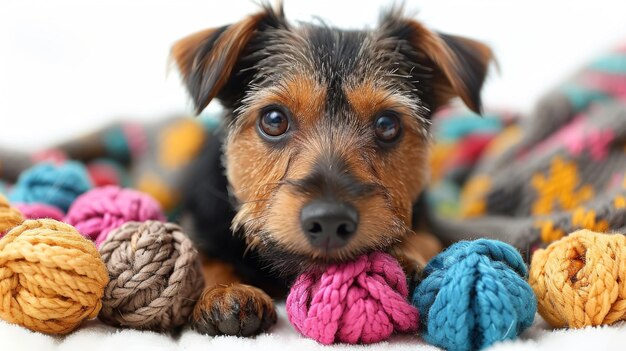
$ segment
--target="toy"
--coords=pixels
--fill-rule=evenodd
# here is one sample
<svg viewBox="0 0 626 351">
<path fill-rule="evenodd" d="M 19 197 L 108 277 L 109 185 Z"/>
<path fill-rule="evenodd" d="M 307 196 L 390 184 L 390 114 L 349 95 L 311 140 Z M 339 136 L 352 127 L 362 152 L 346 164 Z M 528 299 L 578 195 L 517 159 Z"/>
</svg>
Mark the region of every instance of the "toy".
<svg viewBox="0 0 626 351">
<path fill-rule="evenodd" d="M 96 317 L 101 307 L 101 299 L 108 277 L 105 267 L 93 243 L 83 237 L 72 226 L 50 219 L 28 220 L 10 230 L 0 241 L 0 318 L 12 323 L 18 324 L 35 331 L 53 334 L 63 334 L 71 332 L 84 320 Z"/>
<path fill-rule="evenodd" d="M 82 164 L 72 161 L 68 161 L 58 165 L 47 163 L 43 163 L 35 165 L 20 175 L 17 182 L 9 194 L 9 199 L 14 203 L 42 203 L 52 205 L 65 212 L 78 196 L 90 189 L 92 185 L 86 170 Z"/>
<path fill-rule="evenodd" d="M 427 342 L 451 351 L 460 350 L 475 350 L 487 347 L 498 341 L 514 338 L 532 324 L 536 309 L 536 300 L 530 287 L 524 279 L 527 271 L 521 256 L 514 248 L 507 244 L 494 240 L 480 239 L 472 242 L 465 241 L 456 243 L 430 261 L 425 268 L 423 279 L 414 292 L 413 301 L 422 314 L 421 326 L 422 336 Z"/>
<path fill-rule="evenodd" d="M 75 226 L 81 233 L 94 241 L 98 247 L 106 238 L 109 232 L 127 222 L 132 221 L 158 220 L 166 221 L 160 206 L 153 198 L 146 194 L 130 189 L 126 189 L 115 186 L 108 186 L 94 189 L 77 198 L 70 208 L 64 221 Z"/>
<path fill-rule="evenodd" d="M 28 219 L 35 219 L 48 218 L 60 221 L 62 220 L 64 216 L 63 212 L 59 209 L 53 206 L 42 203 L 34 203 L 26 204 L 22 203 L 18 203 L 14 205 L 17 210 L 21 212 L 24 217 Z"/>
<path fill-rule="evenodd" d="M 92 181 L 95 187 L 101 187 L 111 185 L 115 185 L 123 187 L 127 187 L 131 185 L 131 181 L 130 176 L 126 170 L 119 163 L 112 160 L 102 159 L 96 159 L 86 164 L 87 170 Z"/>
<path fill-rule="evenodd" d="M 545 249 L 537 250 L 532 259 L 529 281 L 538 298 L 539 312 L 548 323 L 555 327 L 579 328 L 609 324 L 626 319 L 626 236 L 619 234 L 608 234 L 598 233 L 587 230 L 579 230 L 551 244 Z"/>
<path fill-rule="evenodd" d="M 331 344 L 335 342 L 341 342 L 353 344 L 360 343 L 368 344 L 385 340 L 394 332 L 412 332 L 418 330 L 418 311 L 406 301 L 408 294 L 406 276 L 396 260 L 388 254 L 377 252 L 359 257 L 353 262 L 329 265 L 324 272 L 316 271 L 306 272 L 298 277 L 291 289 L 286 304 L 289 320 L 298 332 L 323 344 Z"/>
<path fill-rule="evenodd" d="M 154 221 L 128 222 L 110 233 L 109 237 L 101 244 L 100 252 L 110 274 L 110 281 L 105 290 L 102 309 L 99 318 L 105 323 L 116 326 L 162 331 L 172 330 L 186 323 L 204 287 L 204 281 L 197 252 L 189 238 L 182 232 L 180 227 L 174 224 Z"/>
</svg>

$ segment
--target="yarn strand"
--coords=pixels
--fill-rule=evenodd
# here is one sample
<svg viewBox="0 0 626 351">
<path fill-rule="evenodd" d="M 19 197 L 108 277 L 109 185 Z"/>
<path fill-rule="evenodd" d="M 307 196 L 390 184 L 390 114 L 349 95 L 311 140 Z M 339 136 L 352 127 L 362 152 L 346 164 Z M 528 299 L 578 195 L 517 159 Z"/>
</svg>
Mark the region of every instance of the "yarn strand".
<svg viewBox="0 0 626 351">
<path fill-rule="evenodd" d="M 0 193 L 0 238 L 7 231 L 16 226 L 20 224 L 24 220 L 23 216 L 20 211 L 10 206 L 8 200 Z"/>
</svg>

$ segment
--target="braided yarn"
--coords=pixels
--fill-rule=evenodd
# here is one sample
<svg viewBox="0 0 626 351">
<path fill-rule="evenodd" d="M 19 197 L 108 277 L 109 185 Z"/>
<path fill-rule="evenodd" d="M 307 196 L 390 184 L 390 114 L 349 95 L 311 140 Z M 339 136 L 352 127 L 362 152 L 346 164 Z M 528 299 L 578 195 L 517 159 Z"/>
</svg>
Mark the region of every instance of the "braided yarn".
<svg viewBox="0 0 626 351">
<path fill-rule="evenodd" d="M 126 189 L 115 186 L 108 186 L 94 189 L 77 198 L 70 208 L 64 221 L 73 225 L 84 235 L 90 238 L 99 247 L 112 230 L 129 221 L 138 221 L 155 220 L 166 221 L 158 202 L 148 195 L 131 189 Z"/>
<path fill-rule="evenodd" d="M 62 334 L 71 332 L 84 320 L 96 317 L 101 307 L 101 298 L 108 279 L 106 269 L 93 243 L 83 237 L 72 226 L 50 219 L 27 220 L 7 233 L 0 241 L 0 317 L 8 322 L 18 324 L 35 331 L 53 334 Z"/>
<path fill-rule="evenodd" d="M 77 197 L 91 188 L 91 183 L 85 167 L 77 162 L 69 161 L 58 165 L 50 163 L 44 163 L 36 165 L 21 174 L 9 195 L 10 202 L 31 203 L 45 203 L 66 211 Z"/>
<path fill-rule="evenodd" d="M 10 206 L 8 200 L 0 193 L 0 237 L 7 231 L 14 227 L 18 225 L 23 222 L 23 217 L 21 213 L 16 209 Z"/>
<path fill-rule="evenodd" d="M 353 344 L 360 343 L 368 344 L 385 340 L 394 332 L 412 332 L 418 330 L 418 311 L 406 301 L 408 294 L 406 276 L 397 261 L 389 255 L 381 252 L 375 252 L 368 255 L 364 255 L 352 262 L 329 265 L 324 272 L 306 272 L 297 278 L 287 298 L 286 305 L 289 320 L 298 332 L 323 344 L 331 344 L 335 342 L 341 342 Z"/>
<path fill-rule="evenodd" d="M 174 329 L 186 323 L 203 289 L 204 285 L 198 254 L 191 241 L 176 224 L 153 221 L 141 222 L 128 222 L 112 232 L 99 249 L 109 271 L 110 281 L 105 290 L 102 310 L 99 317 L 105 323 L 116 326 L 162 331 Z"/>
<path fill-rule="evenodd" d="M 619 234 L 608 234 L 598 233 L 587 230 L 580 230 L 553 243 L 546 248 L 536 251 L 532 259 L 529 281 L 538 299 L 539 313 L 551 326 L 577 328 L 609 324 L 626 319 L 626 236 Z"/>
<path fill-rule="evenodd" d="M 532 324 L 536 310 L 536 301 L 532 290 L 524 278 L 527 273 L 522 257 L 512 246 L 495 240 L 480 239 L 472 242 L 465 241 L 456 243 L 430 261 L 425 268 L 423 279 L 414 292 L 413 303 L 422 313 L 422 327 L 423 337 L 427 342 L 451 351 L 460 350 L 475 350 L 487 347 L 496 342 L 507 339 L 513 339 Z"/>
<path fill-rule="evenodd" d="M 26 219 L 35 219 L 48 218 L 60 221 L 62 220 L 64 216 L 63 212 L 59 209 L 53 206 L 41 203 L 32 203 L 28 204 L 22 203 L 17 203 L 14 207 L 21 212 Z"/>
</svg>

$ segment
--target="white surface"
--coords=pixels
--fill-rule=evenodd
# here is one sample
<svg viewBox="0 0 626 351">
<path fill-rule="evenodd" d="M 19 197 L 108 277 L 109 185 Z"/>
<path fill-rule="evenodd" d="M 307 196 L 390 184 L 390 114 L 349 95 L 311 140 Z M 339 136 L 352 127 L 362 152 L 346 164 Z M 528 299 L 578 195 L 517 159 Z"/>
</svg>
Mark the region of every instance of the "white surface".
<svg viewBox="0 0 626 351">
<path fill-rule="evenodd" d="M 254 338 L 222 337 L 208 337 L 189 330 L 184 331 L 180 337 L 174 338 L 167 335 L 133 330 L 118 330 L 94 321 L 65 337 L 53 337 L 29 331 L 23 328 L 0 321 L 0 343 L 2 350 L 39 351 L 158 351 L 223 351 L 247 350 L 260 351 L 295 350 L 299 351 L 316 350 L 353 350 L 360 349 L 410 351 L 432 351 L 441 349 L 425 344 L 417 337 L 408 335 L 394 336 L 390 341 L 368 346 L 335 345 L 331 347 L 324 347 L 311 340 L 299 336 L 289 324 L 282 304 L 279 309 L 279 322 L 271 332 Z M 581 330 L 568 330 L 548 331 L 545 322 L 538 317 L 533 326 L 523 334 L 521 338 L 514 342 L 509 341 L 491 346 L 488 351 L 509 351 L 534 350 L 549 351 L 560 350 L 575 351 L 579 350 L 616 351 L 623 351 L 626 344 L 626 323 L 617 326 L 598 328 L 588 328 Z"/>
<path fill-rule="evenodd" d="M 0 0 L 0 146 L 12 145 L 31 149 L 51 144 L 118 118 L 156 119 L 168 113 L 189 110 L 189 104 L 176 74 L 167 74 L 167 58 L 171 44 L 177 39 L 194 31 L 237 21 L 258 7 L 250 0 L 184 0 L 176 1 L 154 0 Z M 491 75 L 485 89 L 485 105 L 527 110 L 539 96 L 582 64 L 626 37 L 626 0 L 597 0 L 589 1 L 565 0 L 540 1 L 482 0 L 407 0 L 407 7 L 431 28 L 476 38 L 492 45 L 500 61 L 501 75 Z M 389 4 L 387 0 L 342 1 L 338 0 L 285 0 L 286 14 L 291 19 L 309 20 L 315 14 L 340 27 L 375 26 L 380 8 Z"/>
</svg>

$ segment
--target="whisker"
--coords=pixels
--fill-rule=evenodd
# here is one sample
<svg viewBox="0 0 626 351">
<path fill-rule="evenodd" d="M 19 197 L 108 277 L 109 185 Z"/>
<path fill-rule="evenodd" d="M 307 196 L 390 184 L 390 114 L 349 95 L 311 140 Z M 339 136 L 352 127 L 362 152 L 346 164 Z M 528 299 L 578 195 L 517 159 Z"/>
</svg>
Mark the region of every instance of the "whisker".
<svg viewBox="0 0 626 351">
<path fill-rule="evenodd" d="M 266 215 L 263 215 L 259 216 L 247 219 L 247 220 L 238 224 L 238 227 L 240 227 L 244 226 L 253 221 L 256 221 L 262 219 L 264 219 L 268 216 Z"/>
<path fill-rule="evenodd" d="M 258 190 L 264 187 L 270 186 L 281 185 L 280 182 L 281 184 L 280 180 L 279 182 L 269 182 L 261 184 L 257 184 L 246 187 L 240 188 L 239 191 L 244 191 L 244 192 L 255 188 Z"/>
<path fill-rule="evenodd" d="M 250 201 L 242 202 L 241 205 L 243 205 L 248 204 L 261 202 L 265 201 L 269 201 L 271 199 L 269 198 L 261 198 L 263 199 L 248 200 Z"/>
</svg>

